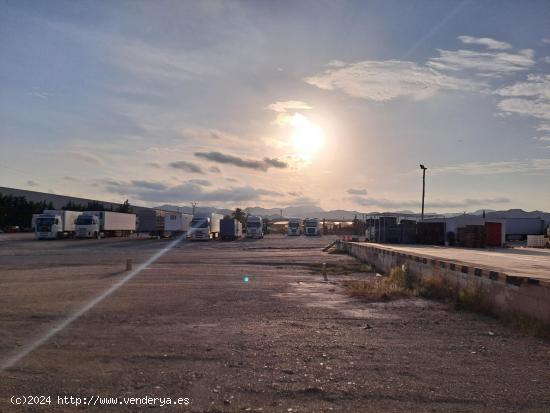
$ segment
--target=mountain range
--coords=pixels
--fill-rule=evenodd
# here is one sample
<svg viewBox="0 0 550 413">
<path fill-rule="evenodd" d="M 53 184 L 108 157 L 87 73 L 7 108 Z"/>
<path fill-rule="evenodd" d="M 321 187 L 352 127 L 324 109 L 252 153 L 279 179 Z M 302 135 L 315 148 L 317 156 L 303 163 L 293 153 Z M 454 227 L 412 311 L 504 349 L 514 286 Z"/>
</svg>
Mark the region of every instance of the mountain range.
<svg viewBox="0 0 550 413">
<path fill-rule="evenodd" d="M 365 216 L 382 214 L 387 215 L 396 215 L 420 218 L 420 214 L 407 210 L 388 212 L 366 212 L 343 210 L 324 210 L 318 206 L 310 205 L 298 205 L 281 208 L 275 208 L 251 207 L 245 208 L 246 212 L 252 215 L 257 215 L 271 219 L 281 219 L 281 212 L 283 218 L 295 217 L 302 218 L 314 218 L 336 220 L 352 220 L 355 218 L 364 218 Z M 483 215 L 484 211 L 487 218 L 540 218 L 550 223 L 550 213 L 541 211 L 525 211 L 521 209 L 512 209 L 499 211 L 486 209 L 468 213 L 474 215 Z M 231 215 L 234 210 L 205 206 L 198 206 L 195 211 L 200 212 L 218 213 L 225 215 Z M 179 207 L 167 204 L 157 207 L 167 211 L 178 211 L 190 214 L 192 213 L 192 208 L 188 206 Z M 440 216 L 451 217 L 461 215 L 464 213 L 448 213 L 436 214 L 430 213 L 425 216 Z"/>
</svg>

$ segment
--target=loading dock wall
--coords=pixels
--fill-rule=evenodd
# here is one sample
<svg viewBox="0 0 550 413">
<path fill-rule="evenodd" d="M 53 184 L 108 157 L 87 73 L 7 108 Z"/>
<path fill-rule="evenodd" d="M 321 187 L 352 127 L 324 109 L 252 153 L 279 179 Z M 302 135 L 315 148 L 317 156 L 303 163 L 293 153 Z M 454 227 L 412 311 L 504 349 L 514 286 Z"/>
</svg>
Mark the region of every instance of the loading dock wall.
<svg viewBox="0 0 550 413">
<path fill-rule="evenodd" d="M 483 268 L 465 263 L 458 262 L 388 249 L 363 243 L 339 242 L 338 247 L 342 250 L 364 262 L 374 265 L 379 271 L 387 273 L 393 268 L 406 265 L 412 275 L 422 278 L 440 276 L 462 287 L 481 287 L 486 293 L 494 305 L 494 310 L 497 315 L 521 314 L 550 323 L 550 284 L 539 280 L 525 277 L 516 277 L 488 268 Z"/>
</svg>

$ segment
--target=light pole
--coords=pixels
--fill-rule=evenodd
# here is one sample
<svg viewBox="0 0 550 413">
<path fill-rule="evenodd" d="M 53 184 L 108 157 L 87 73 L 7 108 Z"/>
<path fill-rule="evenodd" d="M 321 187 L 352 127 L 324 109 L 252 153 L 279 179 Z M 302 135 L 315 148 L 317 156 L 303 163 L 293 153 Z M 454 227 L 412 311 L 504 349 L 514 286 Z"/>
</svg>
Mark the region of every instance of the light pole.
<svg viewBox="0 0 550 413">
<path fill-rule="evenodd" d="M 423 178 L 422 197 L 422 206 L 421 219 L 423 222 L 424 217 L 424 213 L 425 197 L 425 182 L 426 170 L 429 169 L 422 164 L 420 164 L 420 168 L 422 169 L 423 173 Z"/>
</svg>

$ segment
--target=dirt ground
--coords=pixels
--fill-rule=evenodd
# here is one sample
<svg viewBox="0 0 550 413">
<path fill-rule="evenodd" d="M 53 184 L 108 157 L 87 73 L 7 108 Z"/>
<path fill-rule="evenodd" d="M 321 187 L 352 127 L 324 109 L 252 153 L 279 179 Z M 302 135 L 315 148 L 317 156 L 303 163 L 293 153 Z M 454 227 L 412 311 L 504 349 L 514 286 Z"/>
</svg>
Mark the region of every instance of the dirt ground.
<svg viewBox="0 0 550 413">
<path fill-rule="evenodd" d="M 152 407 L 121 404 L 114 406 L 89 406 L 57 405 L 57 396 L 87 397 L 152 397 L 189 398 L 189 405 L 155 406 L 158 411 L 204 412 L 546 412 L 550 411 L 550 343 L 521 334 L 491 318 L 447 309 L 443 304 L 417 299 L 407 299 L 384 303 L 364 303 L 344 296 L 340 280 L 373 276 L 365 274 L 331 275 L 329 283 L 323 283 L 321 274 L 312 271 L 310 264 L 353 260 L 346 256 L 322 253 L 321 248 L 333 239 L 273 236 L 258 240 L 199 243 L 182 242 L 83 315 L 0 375 L 0 412 L 148 411 Z M 125 260 L 131 258 L 135 268 L 171 241 L 152 239 L 124 239 L 35 241 L 27 236 L 0 236 L 0 363 L 5 363 L 126 275 Z M 13 396 L 51 395 L 51 404 L 21 406 L 10 403 Z"/>
</svg>

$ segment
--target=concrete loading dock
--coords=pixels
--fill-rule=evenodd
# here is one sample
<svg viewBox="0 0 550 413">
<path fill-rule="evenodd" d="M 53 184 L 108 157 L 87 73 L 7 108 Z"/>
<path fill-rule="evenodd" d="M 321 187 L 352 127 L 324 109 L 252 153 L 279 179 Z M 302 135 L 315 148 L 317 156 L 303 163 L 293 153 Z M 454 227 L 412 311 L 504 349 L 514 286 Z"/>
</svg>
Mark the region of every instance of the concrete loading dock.
<svg viewBox="0 0 550 413">
<path fill-rule="evenodd" d="M 340 247 L 354 257 L 374 265 L 381 271 L 388 272 L 393 268 L 405 265 L 412 274 L 422 278 L 440 276 L 462 287 L 469 286 L 482 288 L 494 303 L 496 313 L 504 315 L 514 313 L 523 314 L 550 323 L 550 251 L 530 249 L 506 249 L 495 251 L 474 250 L 458 248 L 426 246 L 394 246 L 370 243 L 341 242 Z"/>
</svg>

